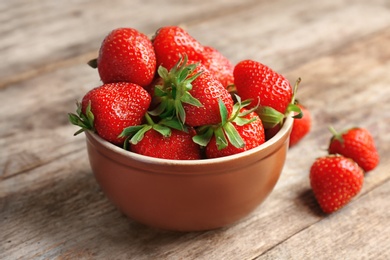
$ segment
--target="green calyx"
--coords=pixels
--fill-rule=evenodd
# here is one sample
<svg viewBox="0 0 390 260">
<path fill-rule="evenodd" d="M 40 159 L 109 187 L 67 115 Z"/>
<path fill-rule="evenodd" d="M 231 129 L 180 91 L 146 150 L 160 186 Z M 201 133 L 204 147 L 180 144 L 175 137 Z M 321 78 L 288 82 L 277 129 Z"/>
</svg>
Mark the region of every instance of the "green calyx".
<svg viewBox="0 0 390 260">
<path fill-rule="evenodd" d="M 299 119 L 303 117 L 303 114 L 299 106 L 297 105 L 296 96 L 297 91 L 299 83 L 301 82 L 301 78 L 298 78 L 294 86 L 293 90 L 293 94 L 291 102 L 288 105 L 284 114 L 271 107 L 267 106 L 259 106 L 257 110 L 256 111 L 263 123 L 263 125 L 265 129 L 269 129 L 274 127 L 279 124 L 283 124 L 285 117 L 289 115 L 292 112 L 294 112 L 293 118 Z"/>
<path fill-rule="evenodd" d="M 159 100 L 159 105 L 153 110 L 148 112 L 154 116 L 158 116 L 161 118 L 172 118 L 176 117 L 180 123 L 184 126 L 186 118 L 185 109 L 184 111 L 183 103 L 189 104 L 198 107 L 202 106 L 198 99 L 194 98 L 189 92 L 192 88 L 192 83 L 202 72 L 193 73 L 198 65 L 196 64 L 191 64 L 187 65 L 188 59 L 185 54 L 184 58 L 180 58 L 173 68 L 169 71 L 165 68 L 161 66 L 158 69 L 158 74 L 163 80 L 163 84 L 155 86 L 154 95 L 157 100 Z"/>
<path fill-rule="evenodd" d="M 81 127 L 78 131 L 74 133 L 75 136 L 85 131 L 86 130 L 90 130 L 94 131 L 94 116 L 91 110 L 91 101 L 89 101 L 87 106 L 86 108 L 85 115 L 82 111 L 82 107 L 80 103 L 78 102 L 76 103 L 77 107 L 76 114 L 72 113 L 68 113 L 68 120 L 69 120 L 71 124 Z"/>
<path fill-rule="evenodd" d="M 333 126 L 328 126 L 328 128 L 332 135 L 331 141 L 336 140 L 340 142 L 341 144 L 344 142 L 343 135 L 348 131 L 338 132 L 333 128 Z"/>
<path fill-rule="evenodd" d="M 236 96 L 237 101 L 233 107 L 233 110 L 229 118 L 229 115 L 226 106 L 220 98 L 218 101 L 221 119 L 221 123 L 216 125 L 211 125 L 203 126 L 197 129 L 198 134 L 193 137 L 193 141 L 198 144 L 204 147 L 208 144 L 212 137 L 215 136 L 216 140 L 217 148 L 221 150 L 227 147 L 230 143 L 237 148 L 241 148 L 245 146 L 245 143 L 236 129 L 233 122 L 237 125 L 242 126 L 250 123 L 257 119 L 255 118 L 249 119 L 245 118 L 248 114 L 254 111 L 257 107 L 252 109 L 241 112 L 241 108 L 248 106 L 252 100 L 248 100 L 241 102 L 240 96 Z"/>
<path fill-rule="evenodd" d="M 142 125 L 131 126 L 123 129 L 122 133 L 117 137 L 121 138 L 126 137 L 123 148 L 128 151 L 128 144 L 136 144 L 140 142 L 143 138 L 146 132 L 152 129 L 156 131 L 165 137 L 169 137 L 171 134 L 171 129 L 183 130 L 182 125 L 175 119 L 161 119 L 158 123 L 154 123 L 154 122 L 148 113 L 145 114 L 146 123 Z M 186 130 L 188 129 L 183 129 Z"/>
</svg>

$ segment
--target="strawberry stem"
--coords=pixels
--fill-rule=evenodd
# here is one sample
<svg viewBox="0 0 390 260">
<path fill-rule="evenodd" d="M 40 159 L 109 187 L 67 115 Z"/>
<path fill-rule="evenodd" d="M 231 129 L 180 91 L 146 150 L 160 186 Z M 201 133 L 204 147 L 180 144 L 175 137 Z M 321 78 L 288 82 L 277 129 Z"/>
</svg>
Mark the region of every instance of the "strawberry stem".
<svg viewBox="0 0 390 260">
<path fill-rule="evenodd" d="M 342 143 L 344 142 L 343 136 L 342 138 L 343 133 L 341 131 L 340 133 L 336 131 L 333 127 L 334 126 L 328 126 L 329 131 L 331 132 L 333 136 L 332 135 L 332 140 L 337 140 Z"/>
<path fill-rule="evenodd" d="M 85 113 L 82 112 L 82 105 L 78 102 L 76 102 L 77 107 L 76 114 L 72 113 L 68 113 L 68 120 L 69 120 L 71 124 L 81 127 L 78 131 L 74 133 L 74 137 L 75 136 L 87 130 L 95 131 L 94 126 L 94 116 L 91 110 L 91 101 L 89 101 L 87 106 L 86 109 Z"/>
<path fill-rule="evenodd" d="M 202 71 L 195 73 L 194 72 L 198 64 L 187 64 L 188 58 L 185 54 L 184 57 L 180 57 L 178 62 L 174 65 L 170 71 L 161 66 L 158 69 L 158 75 L 162 78 L 164 83 L 155 87 L 154 96 L 159 98 L 159 105 L 153 110 L 149 112 L 151 115 L 158 116 L 161 118 L 171 118 L 176 117 L 183 126 L 184 126 L 186 120 L 186 116 L 183 103 L 189 104 L 194 106 L 201 107 L 202 105 L 199 100 L 193 97 L 189 92 L 192 88 L 192 82 L 202 73 Z"/>
<path fill-rule="evenodd" d="M 241 148 L 245 146 L 245 143 L 236 129 L 233 123 L 240 126 L 253 122 L 257 118 L 250 119 L 242 118 L 245 116 L 254 111 L 257 107 L 253 108 L 250 110 L 241 113 L 241 109 L 251 103 L 251 100 L 246 100 L 242 102 L 239 96 L 236 96 L 237 102 L 233 107 L 233 112 L 229 118 L 226 106 L 220 98 L 218 101 L 221 119 L 221 123 L 216 125 L 210 125 L 202 126 L 197 129 L 198 134 L 193 137 L 193 141 L 203 147 L 207 146 L 213 135 L 215 136 L 217 148 L 220 150 L 226 148 L 230 144 L 237 148 Z"/>
</svg>

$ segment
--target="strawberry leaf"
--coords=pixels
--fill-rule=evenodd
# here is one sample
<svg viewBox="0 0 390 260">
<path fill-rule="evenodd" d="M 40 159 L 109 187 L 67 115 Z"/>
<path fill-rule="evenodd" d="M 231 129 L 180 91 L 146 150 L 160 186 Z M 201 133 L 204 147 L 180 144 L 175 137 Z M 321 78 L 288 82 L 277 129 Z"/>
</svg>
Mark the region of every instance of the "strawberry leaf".
<svg viewBox="0 0 390 260">
<path fill-rule="evenodd" d="M 165 79 L 170 78 L 168 77 L 169 73 L 168 70 L 164 67 L 160 65 L 158 69 L 157 70 L 158 75 L 162 78 Z"/>
<path fill-rule="evenodd" d="M 245 143 L 238 132 L 237 131 L 233 124 L 230 121 L 223 126 L 223 129 L 229 141 L 233 146 L 237 148 L 241 148 L 245 146 Z"/>
<path fill-rule="evenodd" d="M 160 97 L 167 96 L 167 93 L 163 90 L 163 86 L 159 85 L 156 85 L 154 89 L 154 96 Z"/>
<path fill-rule="evenodd" d="M 225 125 L 227 123 L 229 114 L 228 113 L 226 106 L 222 100 L 220 99 L 218 99 L 218 103 L 220 112 L 221 120 L 221 125 Z"/>
<path fill-rule="evenodd" d="M 85 115 L 82 111 L 81 104 L 78 102 L 76 103 L 77 107 L 76 112 L 77 114 L 72 113 L 68 113 L 68 119 L 71 124 L 81 127 L 81 129 L 80 129 L 74 133 L 74 136 L 78 135 L 86 130 L 90 130 L 94 131 L 94 116 L 91 110 L 91 102 L 90 100 L 86 108 L 86 112 Z"/>
<path fill-rule="evenodd" d="M 131 137 L 137 132 L 144 127 L 142 126 L 144 125 L 139 125 L 135 126 L 132 126 L 124 128 L 120 135 L 119 134 L 118 138 L 122 138 L 128 136 L 126 137 Z"/>
<path fill-rule="evenodd" d="M 291 117 L 298 119 L 302 118 L 303 117 L 303 113 L 300 107 L 295 104 L 289 104 L 287 108 L 287 113 L 294 112 L 295 112 L 295 115 Z"/>
<path fill-rule="evenodd" d="M 175 105 L 176 115 L 179 120 L 184 124 L 186 119 L 186 114 L 183 106 L 181 101 L 179 100 L 175 100 Z"/>
<path fill-rule="evenodd" d="M 242 126 L 248 124 L 249 124 L 256 120 L 256 118 L 246 119 L 248 118 L 241 117 L 237 117 L 231 122 L 235 122 L 238 126 Z"/>
<path fill-rule="evenodd" d="M 198 99 L 194 98 L 189 92 L 185 92 L 185 94 L 184 92 L 180 99 L 183 103 L 186 103 L 197 107 L 201 107 L 203 106 Z"/>
<path fill-rule="evenodd" d="M 169 127 L 158 124 L 154 124 L 153 127 L 153 129 L 165 137 L 169 137 L 171 134 L 171 129 Z"/>
<path fill-rule="evenodd" d="M 143 125 L 141 129 L 134 134 L 129 141 L 130 143 L 135 145 L 143 139 L 145 133 L 151 129 L 152 129 L 152 126 L 150 125 Z"/>
<path fill-rule="evenodd" d="M 168 119 L 170 118 L 165 118 L 161 120 L 160 120 L 159 124 L 162 125 L 178 130 L 186 132 L 188 132 L 188 130 L 186 126 L 182 124 L 176 118 Z"/>
<path fill-rule="evenodd" d="M 213 129 L 210 127 L 209 126 L 203 133 L 196 135 L 192 138 L 193 141 L 199 145 L 204 147 L 208 144 L 214 133 Z"/>
<path fill-rule="evenodd" d="M 228 145 L 228 140 L 227 140 L 224 132 L 222 128 L 221 127 L 214 129 L 214 135 L 216 139 L 216 142 L 218 150 L 221 150 L 227 147 Z"/>
<path fill-rule="evenodd" d="M 164 112 L 166 110 L 168 103 L 167 105 L 167 101 L 166 103 L 164 99 L 156 108 L 150 111 L 148 111 L 149 114 L 153 116 L 157 116 Z"/>
<path fill-rule="evenodd" d="M 273 128 L 275 126 L 279 124 L 282 124 L 284 119 L 284 114 L 283 114 L 271 107 L 267 106 L 262 106 L 257 109 L 256 110 L 257 113 L 262 121 L 264 128 L 267 129 Z"/>
</svg>

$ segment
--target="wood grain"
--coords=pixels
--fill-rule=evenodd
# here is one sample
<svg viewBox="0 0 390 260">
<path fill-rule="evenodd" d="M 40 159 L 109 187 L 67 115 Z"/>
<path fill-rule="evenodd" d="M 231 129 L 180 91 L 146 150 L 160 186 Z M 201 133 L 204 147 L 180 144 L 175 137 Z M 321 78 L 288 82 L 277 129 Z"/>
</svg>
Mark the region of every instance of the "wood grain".
<svg viewBox="0 0 390 260">
<path fill-rule="evenodd" d="M 219 1 L 209 2 L 168 0 L 163 7 L 158 1 L 47 1 L 17 1 L 0 1 L 1 25 L 0 57 L 5 61 L 0 66 L 0 259 L 314 259 L 390 259 L 389 213 L 390 117 L 390 7 L 387 1 L 322 1 L 299 0 L 293 2 L 285 0 L 265 1 Z M 285 75 L 292 83 L 298 76 L 303 78 L 297 97 L 311 110 L 313 118 L 312 130 L 299 145 L 290 149 L 282 176 L 269 198 L 249 216 L 231 227 L 205 232 L 177 233 L 149 228 L 124 217 L 104 196 L 93 178 L 86 155 L 84 136 L 71 136 L 77 130 L 67 122 L 67 113 L 75 110 L 75 102 L 88 90 L 100 84 L 96 71 L 86 67 L 85 62 L 96 54 L 102 38 L 109 30 L 122 25 L 132 26 L 150 34 L 162 24 L 182 24 L 202 43 L 216 47 L 234 62 L 247 58 L 262 61 Z M 366 175 L 363 190 L 347 207 L 332 215 L 322 214 L 311 192 L 308 180 L 308 171 L 315 158 L 324 154 L 330 135 L 326 127 L 331 124 L 339 130 L 356 125 L 366 127 L 373 135 L 381 157 L 380 166 Z M 158 15 L 147 15 L 154 10 Z"/>
</svg>

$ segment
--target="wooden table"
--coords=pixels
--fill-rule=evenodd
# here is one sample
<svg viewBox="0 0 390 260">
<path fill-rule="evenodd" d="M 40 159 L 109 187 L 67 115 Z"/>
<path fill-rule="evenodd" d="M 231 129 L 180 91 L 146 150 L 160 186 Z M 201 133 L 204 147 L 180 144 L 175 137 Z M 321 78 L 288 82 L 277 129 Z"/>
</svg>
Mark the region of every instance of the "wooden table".
<svg viewBox="0 0 390 260">
<path fill-rule="evenodd" d="M 0 1 L 0 148 L 0 259 L 390 259 L 390 21 L 390 6 L 388 0 L 336 0 L 326 1 L 294 0 L 190 1 L 94 0 L 55 1 L 45 0 Z M 157 230 L 139 224 L 123 216 L 104 196 L 95 181 L 88 163 L 83 135 L 72 137 L 76 128 L 68 123 L 67 113 L 75 110 L 75 103 L 87 90 L 100 84 L 96 71 L 85 65 L 88 60 L 95 57 L 103 37 L 115 27 L 133 27 L 149 35 L 162 25 L 181 25 L 203 44 L 214 46 L 234 62 L 249 58 L 263 62 L 283 74 L 293 83 L 297 77 L 303 77 L 297 97 L 311 110 L 313 121 L 312 132 L 298 145 L 290 149 L 282 175 L 274 190 L 267 200 L 248 217 L 230 227 L 204 232 L 182 233 Z M 340 130 L 352 126 L 366 127 L 373 134 L 381 157 L 380 165 L 366 176 L 362 191 L 350 204 L 338 212 L 330 215 L 322 214 L 310 190 L 308 172 L 315 158 L 325 154 L 330 134 L 326 128 L 329 124 Z"/>
</svg>

